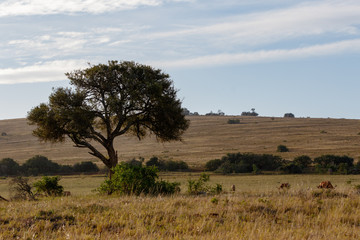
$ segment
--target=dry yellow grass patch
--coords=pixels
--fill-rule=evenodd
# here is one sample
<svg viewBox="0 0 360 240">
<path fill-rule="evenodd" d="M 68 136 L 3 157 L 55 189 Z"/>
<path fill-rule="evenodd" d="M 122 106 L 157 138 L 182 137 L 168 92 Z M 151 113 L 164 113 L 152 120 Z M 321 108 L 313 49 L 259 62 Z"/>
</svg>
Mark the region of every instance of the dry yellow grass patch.
<svg viewBox="0 0 360 240">
<path fill-rule="evenodd" d="M 328 192 L 299 191 L 291 190 L 287 192 L 247 193 L 224 194 L 216 196 L 194 197 L 181 195 L 170 197 L 101 197 L 97 196 L 79 197 L 67 197 L 28 202 L 0 203 L 0 239 L 139 239 L 300 239 L 360 239 L 360 198 L 355 192 Z"/>
<path fill-rule="evenodd" d="M 202 168 L 205 162 L 212 159 L 220 158 L 227 153 L 245 152 L 277 154 L 291 161 L 294 157 L 304 154 L 315 157 L 325 154 L 347 155 L 358 160 L 360 143 L 360 120 L 336 119 L 287 118 L 253 117 L 225 116 L 189 116 L 191 122 L 190 127 L 183 137 L 184 142 L 179 142 L 160 144 L 152 137 L 140 142 L 135 138 L 130 136 L 121 136 L 116 143 L 116 148 L 119 153 L 120 160 L 128 160 L 134 157 L 142 156 L 148 159 L 153 156 L 176 160 L 184 160 L 192 167 Z M 33 156 L 38 154 L 46 156 L 50 159 L 62 164 L 72 164 L 82 161 L 90 160 L 99 161 L 91 157 L 86 149 L 75 148 L 70 141 L 63 144 L 41 144 L 31 134 L 32 126 L 28 126 L 25 119 L 0 120 L 0 132 L 6 132 L 8 136 L 0 136 L 0 146 L 1 158 L 10 157 L 21 163 Z M 285 145 L 291 150 L 287 153 L 276 153 L 276 147 L 281 144 Z M 227 124 L 227 119 L 240 119 L 240 124 Z"/>
</svg>

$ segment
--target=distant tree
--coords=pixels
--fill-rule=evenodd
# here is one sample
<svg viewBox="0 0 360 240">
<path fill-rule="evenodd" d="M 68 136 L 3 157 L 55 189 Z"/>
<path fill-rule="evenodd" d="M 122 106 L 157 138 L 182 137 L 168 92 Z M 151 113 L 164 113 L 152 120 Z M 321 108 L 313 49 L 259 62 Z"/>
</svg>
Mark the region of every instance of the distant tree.
<svg viewBox="0 0 360 240">
<path fill-rule="evenodd" d="M 252 107 L 251 112 L 242 112 L 241 116 L 258 116 L 259 114 L 255 112 L 255 108 L 253 108 Z"/>
<path fill-rule="evenodd" d="M 36 176 L 40 174 L 53 174 L 57 173 L 60 169 L 60 165 L 48 159 L 47 157 L 39 155 L 37 155 L 27 160 L 21 167 L 22 171 L 27 175 L 32 175 Z"/>
<path fill-rule="evenodd" d="M 114 147 L 115 138 L 125 134 L 134 134 L 140 141 L 149 133 L 153 133 L 159 141 L 181 140 L 181 136 L 190 124 L 185 118 L 181 105 L 181 101 L 177 99 L 176 92 L 168 75 L 157 69 L 132 62 L 109 61 L 108 64 L 93 65 L 83 70 L 78 70 L 65 74 L 70 80 L 70 84 L 75 88 L 58 88 L 50 95 L 48 104 L 41 104 L 30 111 L 27 117 L 29 123 L 38 126 L 32 133 L 42 141 L 59 142 L 64 142 L 67 135 L 74 143 L 76 147 L 90 149 L 90 154 L 98 158 L 110 169 L 118 164 L 118 154 Z M 106 153 L 101 151 L 94 143 L 99 143 Z"/>
<path fill-rule="evenodd" d="M 0 176 L 10 176 L 19 174 L 20 168 L 19 164 L 12 159 L 10 158 L 3 158 L 0 162 Z"/>
<path fill-rule="evenodd" d="M 296 116 L 292 113 L 285 113 L 284 116 L 284 118 L 293 118 Z"/>
<path fill-rule="evenodd" d="M 284 145 L 278 145 L 277 148 L 277 152 L 289 152 L 289 149 Z"/>
<path fill-rule="evenodd" d="M 84 161 L 86 162 L 77 163 L 73 165 L 74 172 L 84 172 L 82 173 L 89 172 L 98 172 L 99 170 L 98 166 L 92 162 L 90 161 Z"/>
<path fill-rule="evenodd" d="M 309 156 L 305 155 L 300 155 L 302 156 L 295 157 L 293 161 L 293 162 L 299 166 L 303 169 L 304 168 L 306 168 L 310 166 L 311 163 L 312 165 L 312 160 Z"/>
</svg>

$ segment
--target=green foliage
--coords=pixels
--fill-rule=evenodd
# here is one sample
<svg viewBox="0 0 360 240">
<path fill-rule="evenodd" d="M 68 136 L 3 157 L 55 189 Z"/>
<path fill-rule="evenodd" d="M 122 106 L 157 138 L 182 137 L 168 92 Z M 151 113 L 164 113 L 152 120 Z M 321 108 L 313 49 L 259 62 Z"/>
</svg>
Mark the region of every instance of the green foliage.
<svg viewBox="0 0 360 240">
<path fill-rule="evenodd" d="M 322 156 L 315 158 L 314 161 L 316 169 L 319 173 L 326 173 L 330 168 L 332 172 L 337 172 L 341 174 L 346 174 L 355 169 L 356 171 L 356 166 L 354 166 L 354 159 L 347 156 L 326 155 L 322 155 Z"/>
<path fill-rule="evenodd" d="M 216 168 L 215 172 L 227 174 L 232 173 L 250 173 L 254 171 L 254 164 L 256 167 L 256 171 L 274 171 L 282 165 L 283 161 L 280 157 L 268 154 L 264 154 L 260 155 L 261 154 L 245 153 L 246 154 L 238 153 L 229 153 L 225 156 L 223 156 L 219 161 L 218 159 L 212 160 L 206 163 L 206 169 L 210 171 Z"/>
<path fill-rule="evenodd" d="M 208 161 L 205 165 L 205 170 L 208 171 L 214 171 L 218 169 L 223 163 L 223 161 L 219 159 L 216 159 Z"/>
<path fill-rule="evenodd" d="M 189 169 L 188 165 L 186 162 L 182 161 L 165 160 L 161 160 L 157 157 L 153 156 L 155 157 L 150 158 L 150 159 L 147 163 L 146 161 L 146 166 L 153 166 L 157 167 L 160 171 L 185 171 Z"/>
<path fill-rule="evenodd" d="M 210 186 L 206 184 L 210 179 L 210 175 L 203 173 L 202 173 L 199 178 L 198 180 L 188 180 L 188 191 L 187 189 L 188 194 L 194 195 L 203 194 L 201 193 L 220 194 L 222 191 L 222 185 L 218 184 L 217 184 L 214 186 Z"/>
<path fill-rule="evenodd" d="M 293 162 L 288 162 L 290 163 L 287 163 L 280 167 L 280 170 L 283 171 L 288 174 L 297 174 L 302 173 L 302 169 L 298 164 Z"/>
<path fill-rule="evenodd" d="M 19 164 L 12 159 L 10 158 L 3 158 L 0 162 L 0 176 L 12 176 L 16 175 L 20 172 L 20 168 Z"/>
<path fill-rule="evenodd" d="M 98 189 L 100 193 L 105 193 L 110 194 L 115 193 L 127 195 L 154 194 L 171 194 L 177 192 L 179 189 L 179 183 L 171 183 L 164 181 L 156 181 L 158 177 L 157 172 L 158 171 L 156 167 L 144 167 L 140 166 L 132 165 L 128 163 L 121 163 L 111 170 L 114 172 L 111 179 L 106 180 Z"/>
<path fill-rule="evenodd" d="M 293 161 L 296 164 L 301 168 L 303 168 L 301 169 L 307 168 L 311 165 L 313 161 L 312 160 L 309 156 L 305 155 L 300 155 L 302 156 L 295 157 Z"/>
<path fill-rule="evenodd" d="M 60 168 L 60 165 L 48 159 L 47 157 L 39 155 L 37 155 L 27 160 L 21 167 L 22 171 L 27 175 L 31 175 L 35 176 L 43 174 L 57 174 Z"/>
<path fill-rule="evenodd" d="M 181 140 L 182 135 L 189 125 L 189 121 L 184 116 L 180 100 L 176 97 L 177 92 L 169 76 L 158 69 L 128 61 L 121 62 L 109 60 L 108 64 L 91 65 L 86 69 L 74 71 L 66 74 L 73 88 L 58 88 L 50 95 L 48 104 L 41 104 L 30 111 L 27 117 L 30 124 L 36 125 L 33 134 L 43 141 L 58 142 L 63 142 L 66 135 L 74 142 L 76 147 L 86 148 L 90 149 L 90 154 L 98 158 L 110 169 L 116 165 L 118 161 L 117 154 L 113 145 L 115 138 L 124 134 L 132 134 L 141 139 L 150 133 L 154 134 L 158 140 L 163 141 Z M 97 142 L 101 146 L 105 148 L 107 154 L 103 154 L 93 142 Z"/>
<path fill-rule="evenodd" d="M 240 119 L 228 119 L 227 123 L 230 124 L 240 124 Z"/>
<path fill-rule="evenodd" d="M 74 164 L 73 168 L 74 172 L 85 172 L 83 173 L 90 172 L 98 172 L 99 170 L 98 166 L 92 162 L 90 161 L 87 161 L 83 162 Z"/>
<path fill-rule="evenodd" d="M 289 152 L 289 149 L 284 145 L 278 145 L 277 148 L 277 152 Z"/>
<path fill-rule="evenodd" d="M 41 194 L 45 194 L 48 196 L 58 196 L 62 195 L 63 191 L 63 186 L 59 185 L 58 181 L 59 183 L 60 177 L 58 176 L 51 177 L 45 176 L 43 176 L 42 179 L 34 183 L 33 185 L 36 190 L 36 192 Z"/>
</svg>

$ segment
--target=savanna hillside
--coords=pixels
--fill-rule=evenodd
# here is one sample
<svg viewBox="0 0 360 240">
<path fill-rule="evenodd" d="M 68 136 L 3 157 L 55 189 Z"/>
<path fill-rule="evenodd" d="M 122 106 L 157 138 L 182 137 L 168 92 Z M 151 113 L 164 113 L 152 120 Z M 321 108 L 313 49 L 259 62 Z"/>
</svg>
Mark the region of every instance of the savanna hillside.
<svg viewBox="0 0 360 240">
<path fill-rule="evenodd" d="M 154 137 L 140 141 L 136 138 L 131 136 L 120 136 L 115 146 L 118 151 L 120 160 L 128 160 L 135 157 L 143 157 L 147 159 L 153 156 L 157 156 L 161 158 L 186 161 L 191 167 L 200 168 L 209 160 L 221 157 L 227 153 L 246 152 L 276 154 L 286 159 L 291 160 L 297 156 L 305 154 L 313 158 L 325 154 L 347 155 L 358 161 L 360 154 L 360 120 L 338 119 L 292 118 L 252 117 L 229 116 L 189 116 L 190 127 L 183 137 L 183 142 L 158 143 Z M 40 143 L 31 133 L 34 126 L 28 126 L 26 119 L 0 120 L 0 133 L 6 133 L 0 135 L 0 158 L 12 158 L 21 163 L 35 155 L 43 155 L 56 162 L 63 164 L 72 164 L 83 161 L 93 160 L 102 165 L 97 159 L 89 155 L 86 149 L 75 148 L 70 140 L 63 144 Z M 276 149 L 279 144 L 287 146 L 291 151 L 286 153 L 277 153 Z M 240 119 L 240 124 L 227 124 L 228 119 Z"/>
</svg>

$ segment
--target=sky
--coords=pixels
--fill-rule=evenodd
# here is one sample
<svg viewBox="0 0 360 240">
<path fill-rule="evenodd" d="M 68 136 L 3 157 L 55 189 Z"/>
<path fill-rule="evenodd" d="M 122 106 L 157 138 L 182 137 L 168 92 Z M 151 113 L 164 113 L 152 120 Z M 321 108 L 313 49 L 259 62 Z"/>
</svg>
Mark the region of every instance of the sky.
<svg viewBox="0 0 360 240">
<path fill-rule="evenodd" d="M 286 113 L 293 113 L 295 117 L 338 118 L 360 119 L 360 65 L 360 0 L 313 0 L 309 1 L 291 0 L 104 0 L 0 0 L 0 119 L 24 118 L 33 107 L 47 101 L 54 88 L 70 86 L 65 73 L 85 68 L 90 64 L 107 63 L 108 60 L 133 61 L 160 69 L 171 76 L 183 105 L 191 111 L 203 114 L 220 110 L 229 115 L 238 115 L 253 108 L 261 116 L 281 117 Z"/>
</svg>

